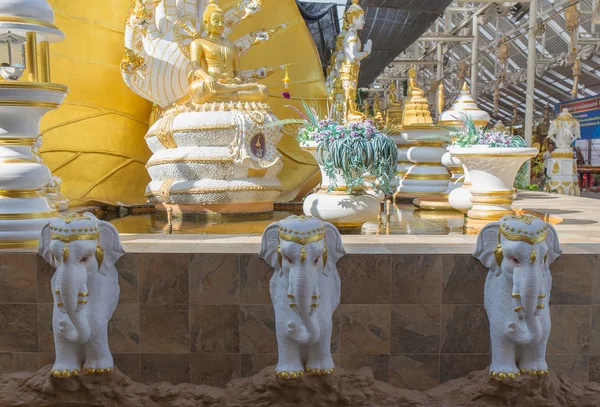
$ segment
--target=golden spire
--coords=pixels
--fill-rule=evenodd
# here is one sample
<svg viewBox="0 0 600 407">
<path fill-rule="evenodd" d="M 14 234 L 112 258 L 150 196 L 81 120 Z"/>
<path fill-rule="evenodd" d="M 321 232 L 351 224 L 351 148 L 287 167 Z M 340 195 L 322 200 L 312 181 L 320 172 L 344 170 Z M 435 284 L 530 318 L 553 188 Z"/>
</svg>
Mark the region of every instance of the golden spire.
<svg viewBox="0 0 600 407">
<path fill-rule="evenodd" d="M 461 91 L 469 91 L 469 87 L 466 81 L 464 81 L 463 84 L 462 89 L 461 87 Z"/>
</svg>

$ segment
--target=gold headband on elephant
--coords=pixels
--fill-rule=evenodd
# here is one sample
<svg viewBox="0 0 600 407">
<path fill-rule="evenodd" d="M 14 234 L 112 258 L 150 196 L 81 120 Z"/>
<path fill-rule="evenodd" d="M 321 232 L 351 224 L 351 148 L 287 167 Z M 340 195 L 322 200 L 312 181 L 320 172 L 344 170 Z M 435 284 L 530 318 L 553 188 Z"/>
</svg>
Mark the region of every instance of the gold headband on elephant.
<svg viewBox="0 0 600 407">
<path fill-rule="evenodd" d="M 541 228 L 533 232 L 528 232 L 527 230 L 514 227 L 505 222 L 499 225 L 498 240 L 498 244 L 494 252 L 496 263 L 500 266 L 503 259 L 503 255 L 501 241 L 501 236 L 503 236 L 507 239 L 513 241 L 522 241 L 532 245 L 532 250 L 530 256 L 530 263 L 534 263 L 537 258 L 537 254 L 535 249 L 535 245 L 545 240 L 548 232 L 548 225 L 546 224 Z M 510 218 L 510 220 L 517 220 L 530 225 L 533 221 L 534 217 L 530 215 L 523 215 Z"/>
<path fill-rule="evenodd" d="M 49 226 L 51 239 L 60 241 L 64 244 L 62 256 L 65 263 L 68 259 L 69 253 L 68 245 L 70 242 L 82 240 L 93 240 L 97 241 L 95 253 L 96 260 L 100 269 L 104 258 L 104 250 L 100 245 L 100 234 L 97 226 L 79 227 L 68 228 L 68 227 Z M 69 224 L 74 221 L 91 221 L 92 219 L 84 215 L 75 213 L 59 217 L 58 219 L 63 221 L 65 224 Z"/>
<path fill-rule="evenodd" d="M 302 245 L 300 255 L 301 263 L 304 263 L 307 253 L 304 245 L 326 239 L 325 238 L 325 227 L 323 226 L 307 231 L 299 231 L 283 227 L 280 224 L 279 228 L 278 239 L 278 249 L 277 247 L 278 261 L 281 268 L 282 264 L 282 256 L 280 248 L 280 243 L 281 239 Z M 325 244 L 323 255 L 323 265 L 325 266 L 327 259 L 327 247 Z M 312 217 L 297 217 L 305 220 L 312 219 Z"/>
</svg>

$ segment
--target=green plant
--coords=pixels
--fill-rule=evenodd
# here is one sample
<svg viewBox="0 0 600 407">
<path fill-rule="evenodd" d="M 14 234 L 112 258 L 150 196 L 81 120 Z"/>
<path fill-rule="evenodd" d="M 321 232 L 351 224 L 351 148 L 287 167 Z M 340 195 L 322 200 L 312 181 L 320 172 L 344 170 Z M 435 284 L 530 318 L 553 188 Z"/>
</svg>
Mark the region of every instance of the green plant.
<svg viewBox="0 0 600 407">
<path fill-rule="evenodd" d="M 337 187 L 336 173 L 340 175 L 346 184 L 349 193 L 364 186 L 365 182 L 364 175 L 368 174 L 376 179 L 371 185 L 374 189 L 387 193 L 391 192 L 390 182 L 395 175 L 398 158 L 396 144 L 391 138 L 376 128 L 372 121 L 368 120 L 361 123 L 351 123 L 345 126 L 337 125 L 334 132 L 330 134 L 326 131 L 318 135 L 317 159 L 329 179 L 329 192 Z"/>
<path fill-rule="evenodd" d="M 387 193 L 391 192 L 390 182 L 396 174 L 397 158 L 397 148 L 395 142 L 386 135 L 387 129 L 381 130 L 377 129 L 373 122 L 369 120 L 359 123 L 353 123 L 341 124 L 327 117 L 322 117 L 319 111 L 305 102 L 301 101 L 304 112 L 292 106 L 288 106 L 297 112 L 301 118 L 293 118 L 276 121 L 270 125 L 277 126 L 284 126 L 287 132 L 292 132 L 300 143 L 307 142 L 317 142 L 317 159 L 329 179 L 329 192 L 338 187 L 336 174 L 343 178 L 350 194 L 357 189 L 361 189 L 365 184 L 364 176 L 369 175 L 374 178 L 371 188 Z"/>
<path fill-rule="evenodd" d="M 465 147 L 477 145 L 483 145 L 496 148 L 501 147 L 525 147 L 527 146 L 523 138 L 519 136 L 513 136 L 505 132 L 502 132 L 496 129 L 477 129 L 471 117 L 463 112 L 460 112 L 459 117 L 455 118 L 461 122 L 462 127 L 458 129 L 453 129 L 456 137 L 453 145 L 460 147 Z"/>
<path fill-rule="evenodd" d="M 540 189 L 539 185 L 535 184 L 531 184 L 527 185 L 526 189 L 530 191 L 540 191 Z"/>
</svg>

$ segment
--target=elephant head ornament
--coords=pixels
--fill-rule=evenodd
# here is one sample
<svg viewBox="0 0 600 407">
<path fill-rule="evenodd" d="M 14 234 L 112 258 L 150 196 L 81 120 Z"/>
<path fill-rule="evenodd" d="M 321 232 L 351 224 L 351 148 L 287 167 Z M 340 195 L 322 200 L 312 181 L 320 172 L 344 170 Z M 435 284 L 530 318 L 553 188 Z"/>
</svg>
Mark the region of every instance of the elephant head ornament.
<svg viewBox="0 0 600 407">
<path fill-rule="evenodd" d="M 548 138 L 554 142 L 558 151 L 562 151 L 566 150 L 571 151 L 571 146 L 572 142 L 581 138 L 580 126 L 580 122 L 572 117 L 567 108 L 563 108 L 562 112 L 550 124 L 548 132 Z"/>
<path fill-rule="evenodd" d="M 492 361 L 489 374 L 500 379 L 513 379 L 521 374 L 542 375 L 549 373 L 545 358 L 546 348 L 551 326 L 550 314 L 548 306 L 552 282 L 549 266 L 561 255 L 558 236 L 554 228 L 540 219 L 529 215 L 507 216 L 498 221 L 488 224 L 480 232 L 477 241 L 477 246 L 473 254 L 489 270 L 485 285 L 484 305 L 489 319 L 492 353 Z"/>
<path fill-rule="evenodd" d="M 263 233 L 260 255 L 275 271 L 270 282 L 270 292 L 275 312 L 279 359 L 276 371 L 278 377 L 286 379 L 295 379 L 305 372 L 315 374 L 329 374 L 333 372 L 334 364 L 331 356 L 330 345 L 332 330 L 332 316 L 340 301 L 341 288 L 340 279 L 336 266 L 337 261 L 345 254 L 339 232 L 333 225 L 312 217 L 300 216 L 291 216 L 279 222 L 269 225 Z"/>
<path fill-rule="evenodd" d="M 53 220 L 42 229 L 38 251 L 56 270 L 50 282 L 54 299 L 53 320 L 53 329 L 55 341 L 56 359 L 50 374 L 57 378 L 66 378 L 79 374 L 82 368 L 88 373 L 97 373 L 110 372 L 113 367 L 113 359 L 108 346 L 108 323 L 117 306 L 120 291 L 115 264 L 124 253 L 117 230 L 108 222 L 100 221 L 91 213 L 80 214 L 74 213 Z"/>
</svg>

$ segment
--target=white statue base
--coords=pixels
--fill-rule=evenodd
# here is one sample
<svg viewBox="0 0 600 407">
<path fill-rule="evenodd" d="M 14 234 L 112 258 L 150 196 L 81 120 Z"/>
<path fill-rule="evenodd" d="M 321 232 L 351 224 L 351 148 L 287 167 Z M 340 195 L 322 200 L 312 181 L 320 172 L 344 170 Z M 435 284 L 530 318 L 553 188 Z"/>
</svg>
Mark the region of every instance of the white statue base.
<svg viewBox="0 0 600 407">
<path fill-rule="evenodd" d="M 33 146 L 40 133 L 40 120 L 44 114 L 59 107 L 68 91 L 66 86 L 46 83 L 5 81 L 0 84 L 0 121 L 2 128 L 0 140 L 0 248 L 14 248 L 36 246 L 42 229 L 50 220 L 58 215 L 55 208 L 46 197 L 46 187 L 51 179 L 51 172 L 39 157 L 34 156 Z"/>
<path fill-rule="evenodd" d="M 446 148 L 442 139 L 438 140 L 431 136 L 437 133 L 447 133 L 447 131 L 431 128 L 424 127 L 423 129 L 407 130 L 403 130 L 403 138 L 408 141 L 412 141 L 413 145 L 408 150 L 407 156 L 412 165 L 399 183 L 396 194 L 407 196 L 438 195 L 444 192 L 448 187 L 451 176 L 446 169 L 441 163 L 442 156 L 446 153 Z"/>
<path fill-rule="evenodd" d="M 398 162 L 396 172 L 396 177 L 390 183 L 390 187 L 397 188 L 400 183 L 410 167 L 413 165 L 408 159 L 408 150 L 412 143 L 403 139 L 400 133 L 395 133 L 389 135 L 394 141 L 396 143 L 398 155 Z"/>
<path fill-rule="evenodd" d="M 557 150 L 552 153 L 552 158 L 549 160 L 548 171 L 550 178 L 546 185 L 547 192 L 565 195 L 576 196 L 580 196 L 580 191 L 578 183 L 576 160 L 573 157 L 572 150 L 562 151 Z"/>
<path fill-rule="evenodd" d="M 173 208 L 177 212 L 212 213 L 252 213 L 273 211 L 273 200 L 280 196 L 281 186 L 277 176 L 283 165 L 276 147 L 282 135 L 281 128 L 269 125 L 277 119 L 270 113 L 267 105 L 252 103 L 238 104 L 213 103 L 189 107 L 179 107 L 167 113 L 152 126 L 145 138 L 153 154 L 146 166 L 152 180 L 146 189 L 146 196 L 159 209 Z"/>
</svg>

